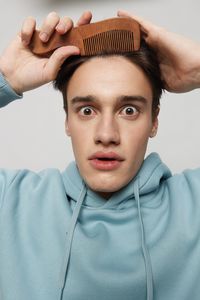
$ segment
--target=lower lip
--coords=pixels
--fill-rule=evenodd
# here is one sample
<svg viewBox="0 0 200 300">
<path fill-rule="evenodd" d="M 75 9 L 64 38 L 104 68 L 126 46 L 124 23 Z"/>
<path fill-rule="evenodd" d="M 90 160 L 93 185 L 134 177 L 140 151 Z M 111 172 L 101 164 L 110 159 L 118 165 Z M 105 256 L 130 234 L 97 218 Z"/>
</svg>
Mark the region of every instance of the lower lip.
<svg viewBox="0 0 200 300">
<path fill-rule="evenodd" d="M 96 169 L 101 170 L 114 170 L 116 169 L 121 165 L 122 161 L 114 160 L 105 160 L 93 159 L 91 160 L 90 161 L 91 165 Z"/>
</svg>

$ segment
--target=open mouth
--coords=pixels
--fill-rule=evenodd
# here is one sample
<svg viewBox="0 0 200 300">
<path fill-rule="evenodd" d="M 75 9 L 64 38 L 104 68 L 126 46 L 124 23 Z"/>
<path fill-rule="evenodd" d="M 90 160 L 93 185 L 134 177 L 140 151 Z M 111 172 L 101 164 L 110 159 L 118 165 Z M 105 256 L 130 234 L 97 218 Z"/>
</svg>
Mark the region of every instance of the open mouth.
<svg viewBox="0 0 200 300">
<path fill-rule="evenodd" d="M 95 152 L 89 159 L 89 160 L 91 164 L 95 169 L 102 170 L 113 170 L 119 167 L 123 161 L 124 159 L 115 153 L 113 152 L 106 152 L 108 153 L 102 152 Z"/>
<path fill-rule="evenodd" d="M 103 157 L 105 158 L 95 158 L 101 161 L 115 161 L 117 159 L 113 158 L 109 158 Z"/>
<path fill-rule="evenodd" d="M 109 152 L 108 152 L 99 151 L 95 153 L 89 157 L 90 160 L 95 159 L 101 160 L 104 161 L 104 160 L 107 161 L 117 160 L 118 161 L 122 161 L 124 160 L 121 156 L 116 153 L 111 151 Z"/>
</svg>

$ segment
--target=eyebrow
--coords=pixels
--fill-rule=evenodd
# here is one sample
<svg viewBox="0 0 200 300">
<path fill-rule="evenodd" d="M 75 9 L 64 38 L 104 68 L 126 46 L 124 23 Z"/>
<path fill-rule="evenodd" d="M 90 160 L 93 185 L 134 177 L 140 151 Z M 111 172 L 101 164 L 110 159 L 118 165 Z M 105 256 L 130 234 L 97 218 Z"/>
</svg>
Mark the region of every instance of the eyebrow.
<svg viewBox="0 0 200 300">
<path fill-rule="evenodd" d="M 117 101 L 118 103 L 129 102 L 142 102 L 143 104 L 147 104 L 148 100 L 145 97 L 137 95 L 122 95 L 117 97 Z M 90 95 L 86 95 L 88 96 L 77 96 L 71 99 L 70 101 L 72 105 L 74 105 L 78 103 L 85 103 L 98 102 L 99 100 L 96 96 Z"/>
</svg>

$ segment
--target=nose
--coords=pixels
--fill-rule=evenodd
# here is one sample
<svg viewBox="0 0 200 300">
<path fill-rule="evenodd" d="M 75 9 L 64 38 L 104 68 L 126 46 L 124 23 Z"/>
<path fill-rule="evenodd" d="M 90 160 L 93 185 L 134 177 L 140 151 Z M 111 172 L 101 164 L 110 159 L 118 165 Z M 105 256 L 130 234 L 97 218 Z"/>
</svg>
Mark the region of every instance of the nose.
<svg viewBox="0 0 200 300">
<path fill-rule="evenodd" d="M 120 135 L 119 128 L 117 122 L 114 117 L 115 116 L 105 115 L 101 117 L 101 118 L 98 122 L 96 127 L 94 139 L 95 140 L 95 144 L 100 144 L 100 143 L 105 146 L 107 146 L 111 144 L 116 145 L 118 145 L 120 142 Z"/>
</svg>

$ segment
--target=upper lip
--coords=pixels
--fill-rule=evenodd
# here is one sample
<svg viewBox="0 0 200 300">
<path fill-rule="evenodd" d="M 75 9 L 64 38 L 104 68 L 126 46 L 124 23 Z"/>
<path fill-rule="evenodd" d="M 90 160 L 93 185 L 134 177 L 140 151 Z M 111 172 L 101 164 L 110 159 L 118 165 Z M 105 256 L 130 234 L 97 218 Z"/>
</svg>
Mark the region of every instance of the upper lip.
<svg viewBox="0 0 200 300">
<path fill-rule="evenodd" d="M 123 157 L 122 157 L 116 153 L 112 151 L 108 152 L 100 151 L 98 151 L 94 153 L 89 157 L 89 160 L 95 159 L 106 158 L 115 160 L 122 161 L 124 160 Z"/>
</svg>

